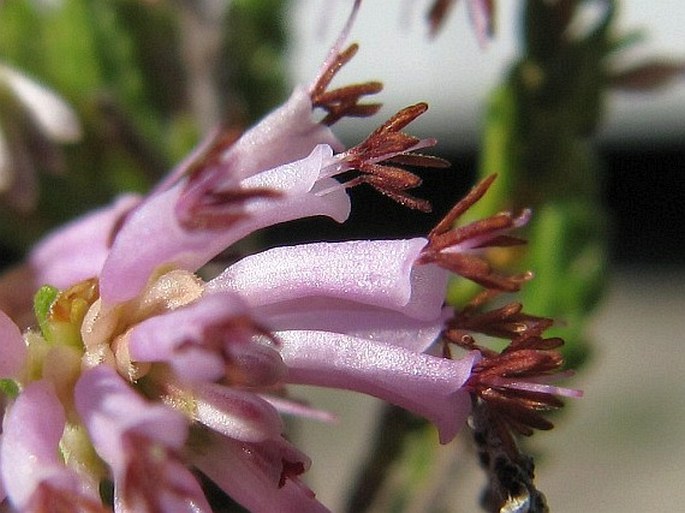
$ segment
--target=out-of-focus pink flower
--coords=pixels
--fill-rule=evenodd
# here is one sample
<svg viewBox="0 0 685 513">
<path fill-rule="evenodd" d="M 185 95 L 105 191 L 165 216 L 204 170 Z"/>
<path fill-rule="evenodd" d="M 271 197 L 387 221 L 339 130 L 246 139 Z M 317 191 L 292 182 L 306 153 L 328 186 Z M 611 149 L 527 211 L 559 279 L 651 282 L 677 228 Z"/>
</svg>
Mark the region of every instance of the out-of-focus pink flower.
<svg viewBox="0 0 685 513">
<path fill-rule="evenodd" d="M 34 283 L 30 284 L 35 288 L 47 283 L 61 289 L 65 289 L 76 283 L 98 275 L 110 251 L 111 244 L 117 229 L 117 225 L 121 224 L 127 215 L 140 201 L 140 197 L 132 194 L 123 195 L 110 205 L 89 214 L 63 227 L 46 237 L 33 248 L 28 258 L 28 262 L 34 275 Z"/>
<path fill-rule="evenodd" d="M 62 99 L 49 89 L 35 82 L 20 72 L 0 62 L 0 88 L 11 93 L 4 96 L 0 108 L 0 118 L 4 118 L 0 132 L 0 194 L 11 206 L 24 211 L 33 208 L 37 196 L 35 170 L 37 163 L 49 170 L 57 171 L 61 169 L 60 155 L 55 145 L 76 142 L 81 138 L 81 128 L 76 114 Z"/>
<path fill-rule="evenodd" d="M 50 234 L 33 247 L 25 261 L 0 274 L 0 309 L 4 310 L 19 326 L 28 327 L 33 323 L 33 310 L 31 301 L 36 291 L 44 284 L 49 284 L 60 289 L 66 289 L 75 284 L 98 275 L 110 251 L 113 238 L 118 228 L 123 222 L 127 215 L 141 200 L 139 196 L 132 194 L 125 194 L 107 206 L 92 212 L 64 226 Z"/>
<path fill-rule="evenodd" d="M 66 504 L 71 504 L 74 511 L 103 511 L 97 491 L 97 482 L 93 477 L 65 465 L 60 454 L 59 446 L 67 423 L 65 411 L 52 385 L 47 379 L 29 383 L 7 411 L 3 423 L 3 434 L 0 449 L 2 456 L 1 475 L 5 489 L 13 504 L 19 511 L 39 511 L 47 509 L 49 505 L 59 504 L 62 508 Z"/>
<path fill-rule="evenodd" d="M 469 14 L 472 24 L 480 43 L 484 45 L 489 38 L 493 35 L 494 29 L 495 0 L 467 0 Z M 431 35 L 435 35 L 441 28 L 446 18 L 456 2 L 456 0 L 433 0 L 427 16 Z"/>
</svg>

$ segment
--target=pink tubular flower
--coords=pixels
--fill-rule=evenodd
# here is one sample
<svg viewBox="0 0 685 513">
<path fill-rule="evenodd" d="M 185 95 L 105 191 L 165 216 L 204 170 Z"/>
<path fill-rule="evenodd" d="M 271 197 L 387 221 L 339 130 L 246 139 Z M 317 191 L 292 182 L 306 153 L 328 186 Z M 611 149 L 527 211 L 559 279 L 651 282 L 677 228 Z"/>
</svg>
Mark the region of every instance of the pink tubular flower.
<svg viewBox="0 0 685 513">
<path fill-rule="evenodd" d="M 98 454 L 111 470 L 114 480 L 114 498 L 115 510 L 126 511 L 163 511 L 212 512 L 198 482 L 185 466 L 180 462 L 176 453 L 186 441 L 188 425 L 183 415 L 161 404 L 151 405 L 141 398 L 115 370 L 104 364 L 85 371 L 76 385 L 74 395 L 77 410 L 85 425 L 94 447 Z"/>
<path fill-rule="evenodd" d="M 488 39 L 493 36 L 495 26 L 494 17 L 496 5 L 495 0 L 468 0 L 468 6 L 469 16 L 474 30 L 481 45 L 485 45 Z M 431 35 L 434 36 L 439 31 L 452 8 L 457 0 L 433 0 L 427 16 Z"/>
<path fill-rule="evenodd" d="M 140 197 L 130 194 L 122 196 L 109 206 L 93 212 L 79 220 L 63 227 L 58 231 L 42 240 L 31 252 L 28 260 L 34 275 L 34 288 L 46 283 L 64 289 L 84 280 L 98 275 L 109 253 L 112 240 L 118 225 L 125 217 L 140 201 Z M 74 248 L 80 248 L 77 253 Z"/>
<path fill-rule="evenodd" d="M 403 109 L 356 146 L 345 150 L 326 125 L 344 116 L 371 115 L 378 104 L 360 104 L 360 99 L 381 89 L 373 82 L 327 91 L 337 70 L 352 57 L 357 48 L 340 49 L 349 24 L 311 87 L 297 90 L 287 103 L 237 140 L 229 142 L 228 134 L 215 133 L 145 198 L 126 197 L 46 238 L 29 257 L 41 277 L 56 287 L 43 287 L 36 297 L 38 328 L 22 334 L 10 319 L 0 311 L 0 383 L 6 402 L 0 448 L 0 486 L 13 507 L 22 512 L 42 511 L 50 501 L 65 511 L 166 512 L 211 512 L 198 474 L 212 481 L 250 512 L 328 512 L 300 479 L 311 461 L 283 437 L 282 413 L 316 414 L 283 395 L 289 383 L 353 390 L 389 401 L 435 423 L 442 443 L 448 443 L 465 423 L 474 399 L 507 406 L 534 427 L 545 427 L 529 410 L 531 396 L 545 407 L 556 407 L 565 390 L 547 384 L 548 375 L 559 366 L 551 341 L 541 338 L 544 321 L 515 311 L 484 318 L 443 305 L 450 271 L 494 289 L 515 290 L 524 278 L 500 276 L 479 255 L 484 247 L 518 243 L 505 233 L 525 223 L 528 215 L 501 214 L 455 229 L 457 217 L 484 193 L 490 182 L 478 185 L 426 238 L 310 244 L 273 248 L 236 261 L 212 279 L 203 280 L 194 273 L 234 243 L 261 228 L 319 214 L 343 223 L 351 209 L 346 189 L 364 182 L 411 209 L 429 210 L 429 203 L 409 193 L 421 180 L 397 164 L 443 166 L 443 161 L 414 153 L 436 142 L 403 134 L 402 129 L 427 109 L 424 103 Z M 511 354 L 494 355 L 463 337 L 472 330 L 513 338 Z M 439 340 L 466 348 L 461 360 L 433 350 Z M 518 318 L 527 329 L 512 336 L 506 321 Z M 314 107 L 327 111 L 321 123 L 310 118 Z M 101 500 L 102 491 L 111 490 L 111 501 Z"/>
<path fill-rule="evenodd" d="M 295 477 L 310 466 L 310 460 L 283 438 L 255 443 L 236 440 L 226 437 L 210 436 L 205 450 L 194 455 L 193 462 L 200 470 L 241 504 L 248 505 L 251 511 L 267 512 L 276 511 L 287 513 L 324 513 L 330 511 L 316 500 L 313 492 Z M 226 473 L 226 461 L 232 462 L 232 473 Z"/>
<path fill-rule="evenodd" d="M 2 478 L 7 494 L 11 497 L 13 505 L 22 511 L 43 511 L 51 504 L 71 504 L 73 511 L 105 511 L 100 505 L 95 481 L 81 475 L 74 468 L 69 468 L 59 456 L 58 448 L 66 423 L 65 413 L 51 383 L 43 380 L 30 383 L 22 392 L 6 414 L 3 423 L 3 435 L 0 450 L 2 454 Z"/>
</svg>

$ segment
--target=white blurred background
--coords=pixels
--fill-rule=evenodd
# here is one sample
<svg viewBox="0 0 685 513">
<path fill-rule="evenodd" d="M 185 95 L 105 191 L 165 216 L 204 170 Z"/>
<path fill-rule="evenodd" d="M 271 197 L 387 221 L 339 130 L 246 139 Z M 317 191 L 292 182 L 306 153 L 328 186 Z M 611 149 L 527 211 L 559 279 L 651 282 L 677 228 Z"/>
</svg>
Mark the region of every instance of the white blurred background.
<svg viewBox="0 0 685 513">
<path fill-rule="evenodd" d="M 427 0 L 365 0 L 349 41 L 360 43 L 361 49 L 352 62 L 340 74 L 340 83 L 345 83 L 344 76 L 356 81 L 380 79 L 386 84 L 382 97 L 388 115 L 409 104 L 426 100 L 432 107 L 426 118 L 426 128 L 446 146 L 461 147 L 475 144 L 484 100 L 516 52 L 518 10 L 520 3 L 515 0 L 497 1 L 496 37 L 483 48 L 479 44 L 470 25 L 465 1 L 457 2 L 442 31 L 433 39 L 429 38 L 425 15 L 431 2 Z M 602 140 L 614 142 L 630 141 L 644 143 L 660 140 L 679 141 L 685 136 L 685 81 L 658 94 L 617 94 L 611 100 Z M 622 31 L 644 29 L 646 38 L 623 56 L 631 63 L 653 55 L 685 59 L 685 3 L 674 0 L 662 1 L 624 0 L 618 14 L 618 28 Z M 302 84 L 310 81 L 349 13 L 350 0 L 301 0 L 295 2 L 293 44 L 290 60 L 294 80 Z"/>
</svg>

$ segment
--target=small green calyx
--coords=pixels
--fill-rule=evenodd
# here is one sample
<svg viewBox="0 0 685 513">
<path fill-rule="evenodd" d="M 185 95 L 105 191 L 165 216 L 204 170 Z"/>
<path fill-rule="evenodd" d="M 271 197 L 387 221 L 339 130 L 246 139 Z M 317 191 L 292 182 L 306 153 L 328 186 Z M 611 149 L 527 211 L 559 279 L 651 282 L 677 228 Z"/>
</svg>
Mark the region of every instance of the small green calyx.
<svg viewBox="0 0 685 513">
<path fill-rule="evenodd" d="M 49 324 L 48 319 L 51 307 L 60 292 L 57 288 L 50 285 L 43 285 L 37 292 L 34 297 L 33 306 L 35 316 L 42 334 L 46 339 L 50 339 L 49 332 Z"/>
<path fill-rule="evenodd" d="M 84 318 L 89 308 L 99 296 L 98 284 L 96 279 L 90 279 L 79 283 L 61 292 L 55 287 L 48 285 L 41 287 L 34 298 L 34 312 L 43 337 L 48 344 L 68 345 L 81 348 L 82 344 L 80 329 Z"/>
<path fill-rule="evenodd" d="M 18 383 L 12 379 L 0 379 L 0 394 L 11 399 L 16 397 L 19 393 L 20 389 Z"/>
</svg>

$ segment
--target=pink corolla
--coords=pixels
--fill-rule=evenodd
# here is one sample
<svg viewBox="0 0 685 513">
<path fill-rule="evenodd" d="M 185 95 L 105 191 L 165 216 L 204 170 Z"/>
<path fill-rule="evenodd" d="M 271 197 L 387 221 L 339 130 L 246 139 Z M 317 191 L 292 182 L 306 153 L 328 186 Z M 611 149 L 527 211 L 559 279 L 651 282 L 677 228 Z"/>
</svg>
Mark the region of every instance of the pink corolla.
<svg viewBox="0 0 685 513">
<path fill-rule="evenodd" d="M 408 192 L 421 181 L 396 163 L 442 165 L 442 161 L 413 152 L 436 142 L 407 135 L 401 130 L 427 108 L 421 103 L 399 112 L 358 145 L 345 150 L 326 125 L 341 117 L 374 113 L 376 105 L 359 103 L 363 96 L 379 90 L 375 83 L 326 91 L 334 74 L 356 50 L 341 51 L 342 37 L 310 88 L 297 90 L 288 102 L 235 142 L 217 132 L 143 199 L 128 196 L 48 237 L 29 257 L 38 277 L 58 287 L 43 287 L 36 296 L 38 328 L 22 333 L 6 315 L 0 313 L 0 383 L 6 397 L 0 453 L 0 488 L 16 511 L 40 511 L 50 503 L 57 511 L 211 512 L 198 475 L 210 480 L 251 512 L 328 512 L 300 478 L 312 462 L 284 437 L 283 414 L 321 415 L 284 395 L 288 384 L 302 384 L 351 390 L 387 400 L 435 423 L 441 443 L 448 443 L 465 423 L 475 396 L 485 399 L 489 390 L 500 391 L 501 404 L 521 396 L 512 390 L 544 395 L 574 395 L 545 383 L 557 363 L 543 359 L 548 349 L 537 328 L 545 324 L 526 317 L 536 334 L 513 348 L 516 363 L 522 349 L 533 364 L 517 374 L 505 356 L 499 359 L 478 346 L 463 344 L 464 325 L 478 318 L 464 318 L 443 303 L 450 270 L 493 289 L 514 290 L 522 280 L 496 275 L 481 257 L 483 248 L 518 242 L 505 233 L 525 223 L 527 215 L 502 214 L 459 228 L 452 228 L 457 217 L 486 191 L 489 181 L 475 188 L 427 238 L 309 244 L 279 247 L 244 257 L 210 279 L 199 278 L 198 271 L 232 244 L 261 228 L 319 214 L 343 223 L 351 210 L 347 188 L 364 182 L 408 207 L 426 210 L 429 204 Z M 434 349 L 443 340 L 467 347 L 461 360 Z M 311 118 L 315 106 L 328 112 L 320 123 Z"/>
</svg>

